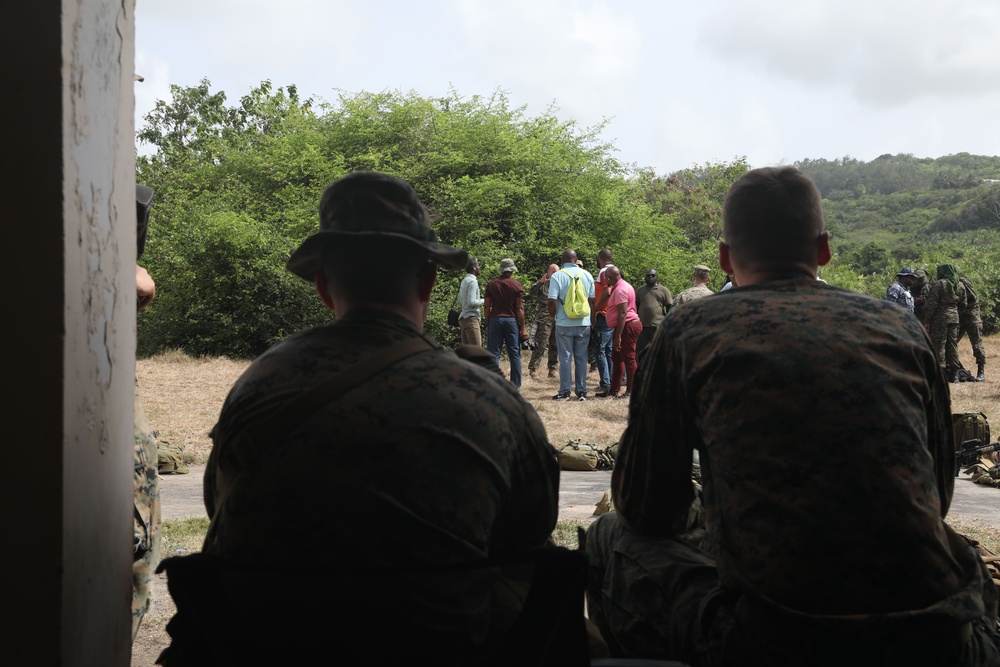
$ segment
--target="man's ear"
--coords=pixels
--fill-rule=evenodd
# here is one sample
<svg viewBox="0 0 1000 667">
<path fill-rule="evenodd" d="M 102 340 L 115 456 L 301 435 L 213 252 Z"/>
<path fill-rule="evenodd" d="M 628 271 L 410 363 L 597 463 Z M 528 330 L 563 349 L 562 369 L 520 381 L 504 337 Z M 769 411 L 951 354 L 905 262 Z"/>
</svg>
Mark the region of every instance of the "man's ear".
<svg viewBox="0 0 1000 667">
<path fill-rule="evenodd" d="M 327 284 L 325 273 L 323 270 L 319 270 L 314 275 L 314 283 L 316 290 L 325 306 L 332 311 L 336 311 L 334 300 Z"/>
<path fill-rule="evenodd" d="M 421 303 L 429 302 L 432 290 L 435 283 L 438 269 L 436 263 L 428 262 L 418 276 L 418 293 Z"/>
<path fill-rule="evenodd" d="M 829 243 L 829 233 L 824 230 L 818 237 L 816 242 L 817 246 L 817 260 L 818 266 L 823 266 L 829 263 L 832 257 L 832 254 Z"/>
<path fill-rule="evenodd" d="M 733 275 L 735 273 L 732 267 L 730 258 L 728 245 L 724 242 L 719 242 L 718 247 L 720 268 L 727 274 Z"/>
</svg>

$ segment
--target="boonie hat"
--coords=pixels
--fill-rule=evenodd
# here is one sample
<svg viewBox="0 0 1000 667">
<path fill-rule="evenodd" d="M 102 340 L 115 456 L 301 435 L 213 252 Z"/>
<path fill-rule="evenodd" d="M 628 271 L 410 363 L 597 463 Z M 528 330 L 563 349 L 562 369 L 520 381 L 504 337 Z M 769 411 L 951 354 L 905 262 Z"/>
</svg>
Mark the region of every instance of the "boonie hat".
<svg viewBox="0 0 1000 667">
<path fill-rule="evenodd" d="M 517 271 L 515 264 L 513 259 L 506 258 L 501 260 L 498 272 L 500 273 L 513 272 Z"/>
<path fill-rule="evenodd" d="M 377 172 L 355 172 L 339 179 L 326 188 L 320 203 L 320 231 L 307 238 L 292 254 L 286 263 L 286 268 L 294 274 L 310 282 L 322 267 L 322 249 L 331 244 L 348 244 L 365 239 L 383 239 L 387 241 L 405 241 L 428 252 L 430 260 L 445 268 L 455 270 L 464 269 L 468 260 L 468 251 L 438 242 L 438 236 L 431 227 L 428 213 L 410 184 L 400 178 Z"/>
<path fill-rule="evenodd" d="M 912 276 L 916 277 L 915 271 L 910 267 L 904 267 L 896 274 L 898 277 L 907 276 Z"/>
</svg>

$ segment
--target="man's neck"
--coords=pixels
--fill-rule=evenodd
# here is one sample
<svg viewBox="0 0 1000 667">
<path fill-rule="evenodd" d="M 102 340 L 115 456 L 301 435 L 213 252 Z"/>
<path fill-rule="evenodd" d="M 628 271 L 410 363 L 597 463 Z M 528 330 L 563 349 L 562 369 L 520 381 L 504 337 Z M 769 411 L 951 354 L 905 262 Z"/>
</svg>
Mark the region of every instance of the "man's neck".
<svg viewBox="0 0 1000 667">
<path fill-rule="evenodd" d="M 338 317 L 344 317 L 353 312 L 364 311 L 378 311 L 396 314 L 410 321 L 419 331 L 424 332 L 424 320 L 426 316 L 428 304 L 417 302 L 402 304 L 385 304 L 366 302 L 338 301 L 335 311 Z"/>
<path fill-rule="evenodd" d="M 784 266 L 763 267 L 747 270 L 738 270 L 736 274 L 736 283 L 742 287 L 776 279 L 784 279 L 797 276 L 806 277 L 816 281 L 818 266 L 801 263 Z"/>
</svg>

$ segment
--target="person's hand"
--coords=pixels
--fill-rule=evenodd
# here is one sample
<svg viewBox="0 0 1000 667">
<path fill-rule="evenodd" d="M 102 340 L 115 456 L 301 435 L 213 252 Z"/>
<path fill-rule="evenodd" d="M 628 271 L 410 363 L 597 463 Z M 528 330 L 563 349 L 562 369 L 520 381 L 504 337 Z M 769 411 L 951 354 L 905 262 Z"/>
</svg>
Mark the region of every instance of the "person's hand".
<svg viewBox="0 0 1000 667">
<path fill-rule="evenodd" d="M 527 339 L 529 336 L 526 328 L 521 328 L 519 332 L 519 337 L 523 339 Z"/>
<path fill-rule="evenodd" d="M 136 286 L 138 302 L 138 308 L 143 308 L 149 304 L 155 298 L 155 284 L 149 273 L 142 267 L 136 264 Z"/>
<path fill-rule="evenodd" d="M 621 333 L 615 332 L 613 336 L 613 351 L 619 352 L 621 348 Z"/>
</svg>

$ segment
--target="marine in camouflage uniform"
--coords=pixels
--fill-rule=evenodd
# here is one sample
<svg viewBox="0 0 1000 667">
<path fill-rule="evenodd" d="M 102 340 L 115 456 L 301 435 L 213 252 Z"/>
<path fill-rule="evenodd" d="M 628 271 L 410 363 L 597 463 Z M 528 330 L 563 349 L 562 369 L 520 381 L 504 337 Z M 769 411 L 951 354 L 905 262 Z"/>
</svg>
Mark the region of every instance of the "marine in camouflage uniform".
<svg viewBox="0 0 1000 667">
<path fill-rule="evenodd" d="M 551 378 L 558 364 L 558 358 L 552 323 L 548 311 L 547 299 L 549 280 L 553 272 L 552 267 L 558 270 L 558 265 L 551 265 L 545 275 L 529 287 L 529 295 L 536 300 L 537 305 L 535 317 L 531 332 L 536 347 L 532 350 L 528 365 L 530 377 L 535 377 L 543 355 L 548 351 L 547 367 Z"/>
<path fill-rule="evenodd" d="M 962 366 L 959 359 L 957 346 L 959 325 L 959 303 L 966 300 L 965 289 L 959 280 L 958 272 L 953 264 L 938 265 L 937 274 L 938 279 L 932 282 L 923 307 L 922 320 L 930 335 L 931 340 L 939 365 L 946 370 L 949 382 L 957 382 L 957 372 Z"/>
<path fill-rule="evenodd" d="M 682 304 L 714 294 L 714 293 L 706 284 L 710 275 L 710 268 L 704 265 L 695 265 L 692 277 L 696 285 L 686 290 L 682 291 L 674 298 L 673 303 L 674 306 Z"/>
<path fill-rule="evenodd" d="M 158 464 L 157 443 L 145 415 L 138 388 L 138 379 L 136 379 L 134 398 L 134 557 L 132 572 L 132 641 L 136 638 L 141 623 L 152 602 L 152 583 L 160 556 L 160 537 L 161 517 L 157 470 Z"/>
<path fill-rule="evenodd" d="M 922 269 L 918 269 L 914 271 L 915 281 L 911 291 L 914 298 L 914 314 L 919 320 L 923 321 L 923 310 L 926 299 L 930 289 L 926 270 Z"/>
<path fill-rule="evenodd" d="M 435 662 L 454 664 L 493 645 L 510 626 L 522 600 L 515 594 L 525 578 L 496 571 L 450 569 L 437 575 L 401 573 L 406 568 L 469 562 L 546 546 L 557 517 L 559 468 L 539 416 L 508 380 L 433 344 L 364 379 L 352 378 L 353 387 L 295 422 L 274 440 L 253 444 L 252 439 L 284 403 L 360 361 L 378 357 L 398 343 L 423 338 L 421 327 L 437 268 L 428 259 L 455 270 L 465 266 L 466 252 L 437 243 L 425 210 L 406 182 L 380 174 L 355 173 L 330 185 L 321 201 L 321 232 L 307 239 L 287 263 L 291 272 L 310 280 L 323 270 L 317 289 L 326 305 L 338 308 L 336 322 L 288 337 L 255 360 L 231 389 L 211 436 L 214 444 L 205 473 L 205 499 L 210 525 L 202 551 L 244 564 L 281 568 L 307 568 L 316 576 L 341 577 L 331 607 L 383 641 L 368 644 L 369 636 L 343 638 L 359 646 L 338 646 L 336 656 L 356 647 L 372 663 L 401 664 L 436 656 Z M 287 639 L 326 651 L 329 637 L 302 635 Z M 303 605 L 316 604 L 309 586 L 290 594 Z M 386 272 L 373 280 L 363 266 L 379 262 Z M 292 609 L 263 610 L 276 622 Z M 175 651 L 165 664 L 185 664 Z M 402 635 L 421 638 L 418 645 L 401 640 Z M 380 233 L 388 223 L 393 234 Z"/>
<path fill-rule="evenodd" d="M 681 660 L 694 665 L 996 665 L 1000 659 L 996 642 L 997 593 L 974 549 L 944 523 L 953 491 L 954 443 L 948 389 L 920 323 L 894 304 L 823 284 L 806 270 L 811 246 L 816 248 L 812 266 L 829 261 L 829 243 L 823 232 L 819 192 L 799 171 L 788 168 L 752 170 L 729 189 L 724 215 L 727 246 L 720 248 L 720 264 L 734 268 L 741 288 L 677 308 L 662 323 L 642 362 L 611 481 L 615 512 L 600 517 L 587 533 L 586 547 L 591 564 L 587 610 L 616 656 Z M 798 251 L 808 259 L 759 272 L 752 238 L 787 238 L 782 222 L 800 235 Z M 689 539 L 695 490 L 691 476 L 694 450 L 700 454 L 705 542 Z M 781 209 L 773 182 L 790 189 L 810 186 L 812 223 L 794 225 L 804 206 Z M 751 205 L 774 208 L 746 220 L 731 212 Z M 762 223 L 778 227 L 770 236 L 755 232 Z"/>
<path fill-rule="evenodd" d="M 982 321 L 979 301 L 970 281 L 962 276 L 959 281 L 964 288 L 966 298 L 964 304 L 959 302 L 959 324 L 958 341 L 960 342 L 967 333 L 973 350 L 974 357 L 977 363 L 977 381 L 983 381 L 986 362 L 986 356 L 981 334 L 982 326 Z"/>
</svg>

